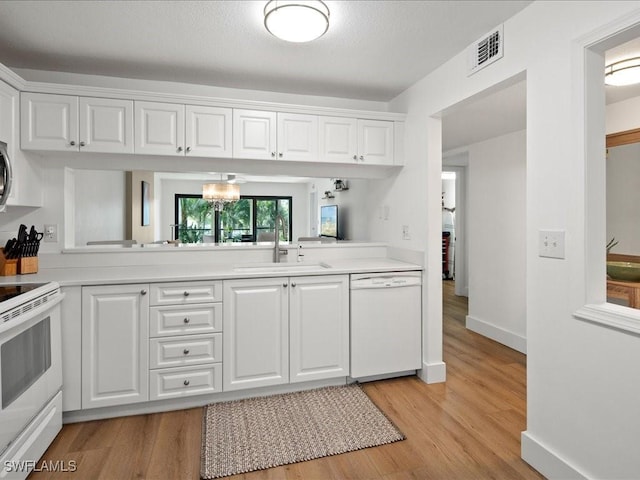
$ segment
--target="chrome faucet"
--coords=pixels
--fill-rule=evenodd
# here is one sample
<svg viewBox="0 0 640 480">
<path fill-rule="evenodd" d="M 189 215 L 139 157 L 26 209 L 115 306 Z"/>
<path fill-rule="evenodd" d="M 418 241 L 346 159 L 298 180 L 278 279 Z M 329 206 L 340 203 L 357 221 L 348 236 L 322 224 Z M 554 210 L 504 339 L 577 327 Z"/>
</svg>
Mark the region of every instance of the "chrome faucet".
<svg viewBox="0 0 640 480">
<path fill-rule="evenodd" d="M 285 230 L 284 221 L 283 217 L 279 213 L 275 219 L 275 240 L 273 258 L 274 263 L 280 263 L 280 255 L 284 255 L 288 254 L 288 251 L 284 249 L 280 249 L 280 243 L 279 226 L 281 226 L 283 232 Z"/>
</svg>

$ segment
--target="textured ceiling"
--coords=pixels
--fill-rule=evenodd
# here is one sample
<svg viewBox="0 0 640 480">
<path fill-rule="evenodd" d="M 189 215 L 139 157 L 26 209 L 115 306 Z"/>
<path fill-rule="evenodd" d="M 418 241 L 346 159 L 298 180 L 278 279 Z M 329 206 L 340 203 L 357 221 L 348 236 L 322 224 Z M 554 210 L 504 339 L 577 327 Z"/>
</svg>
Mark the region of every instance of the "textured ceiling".
<svg viewBox="0 0 640 480">
<path fill-rule="evenodd" d="M 291 44 L 277 39 L 264 30 L 262 13 L 266 1 L 48 1 L 0 1 L 0 62 L 9 67 L 183 82 L 237 88 L 387 101 L 464 49 L 471 43 L 528 5 L 531 1 L 325 1 L 331 10 L 331 25 L 327 34 L 314 42 L 303 44 Z"/>
</svg>

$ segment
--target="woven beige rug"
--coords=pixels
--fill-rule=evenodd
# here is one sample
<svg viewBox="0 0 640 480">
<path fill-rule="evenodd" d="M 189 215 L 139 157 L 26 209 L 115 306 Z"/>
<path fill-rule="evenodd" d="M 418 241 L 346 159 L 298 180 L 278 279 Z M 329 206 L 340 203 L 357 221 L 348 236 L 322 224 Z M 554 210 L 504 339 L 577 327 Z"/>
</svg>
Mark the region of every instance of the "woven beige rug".
<svg viewBox="0 0 640 480">
<path fill-rule="evenodd" d="M 358 385 L 348 385 L 235 401 L 212 404 L 205 407 L 203 420 L 201 478 L 210 479 L 304 461 L 399 441 L 405 438 L 372 402 Z"/>
</svg>

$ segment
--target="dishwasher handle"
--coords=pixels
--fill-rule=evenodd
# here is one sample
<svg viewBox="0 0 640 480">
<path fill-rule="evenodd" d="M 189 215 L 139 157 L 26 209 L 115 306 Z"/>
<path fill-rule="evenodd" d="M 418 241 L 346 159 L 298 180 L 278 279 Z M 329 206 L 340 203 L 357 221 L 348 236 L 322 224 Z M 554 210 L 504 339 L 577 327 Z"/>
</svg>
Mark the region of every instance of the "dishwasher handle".
<svg viewBox="0 0 640 480">
<path fill-rule="evenodd" d="M 363 277 L 351 280 L 351 290 L 366 289 L 398 288 L 413 286 L 418 286 L 422 284 L 420 276 L 389 275 L 391 276 L 379 276 Z"/>
</svg>

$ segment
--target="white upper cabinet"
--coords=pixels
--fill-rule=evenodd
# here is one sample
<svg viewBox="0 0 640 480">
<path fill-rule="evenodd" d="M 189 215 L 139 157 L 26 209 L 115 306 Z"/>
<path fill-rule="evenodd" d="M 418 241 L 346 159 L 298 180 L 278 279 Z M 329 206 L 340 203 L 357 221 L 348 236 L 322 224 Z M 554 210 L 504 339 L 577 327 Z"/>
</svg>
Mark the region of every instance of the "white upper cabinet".
<svg viewBox="0 0 640 480">
<path fill-rule="evenodd" d="M 78 118 L 78 96 L 25 93 L 21 93 L 21 145 L 23 149 L 70 151 L 78 151 L 79 147 Z"/>
<path fill-rule="evenodd" d="M 325 162 L 346 163 L 352 163 L 357 161 L 358 146 L 357 141 L 357 120 L 354 118 L 321 116 L 319 119 L 319 136 L 320 160 Z"/>
<path fill-rule="evenodd" d="M 314 115 L 309 115 L 275 112 L 234 109 L 234 157 L 252 159 L 270 159 L 300 161 L 318 161 L 318 117 Z"/>
<path fill-rule="evenodd" d="M 228 108 L 186 105 L 186 144 L 185 153 L 189 156 L 217 157 L 230 158 L 232 155 L 232 109 Z"/>
<path fill-rule="evenodd" d="M 129 153 L 134 153 L 133 134 L 134 130 L 133 119 L 133 101 L 126 100 L 80 97 L 79 102 L 79 147 L 81 151 L 86 152 Z"/>
<path fill-rule="evenodd" d="M 233 153 L 235 158 L 260 159 L 276 159 L 276 154 L 277 137 L 276 134 L 276 112 L 233 109 Z"/>
<path fill-rule="evenodd" d="M 232 149 L 231 139 L 232 117 L 232 109 L 226 108 L 188 105 L 153 102 L 143 102 L 135 101 L 135 107 L 136 137 L 135 148 L 136 153 L 145 154 L 203 157 L 231 157 Z"/>
<path fill-rule="evenodd" d="M 23 93 L 21 97 L 21 147 L 26 150 L 78 151 L 89 152 L 122 153 L 133 153 L 133 101 L 124 100 L 45 94 Z"/>
<path fill-rule="evenodd" d="M 167 103 L 147 102 L 135 101 L 135 152 L 141 154 L 175 155 L 184 156 L 184 145 L 185 125 L 184 121 L 185 110 L 184 105 Z"/>
<path fill-rule="evenodd" d="M 394 165 L 394 123 L 390 121 L 370 120 L 366 120 L 358 119 L 357 124 L 358 148 L 358 162 L 371 165 Z"/>
<path fill-rule="evenodd" d="M 312 161 L 318 161 L 318 116 L 314 115 L 309 115 L 285 113 L 277 113 L 277 155 L 279 160 Z"/>
</svg>

